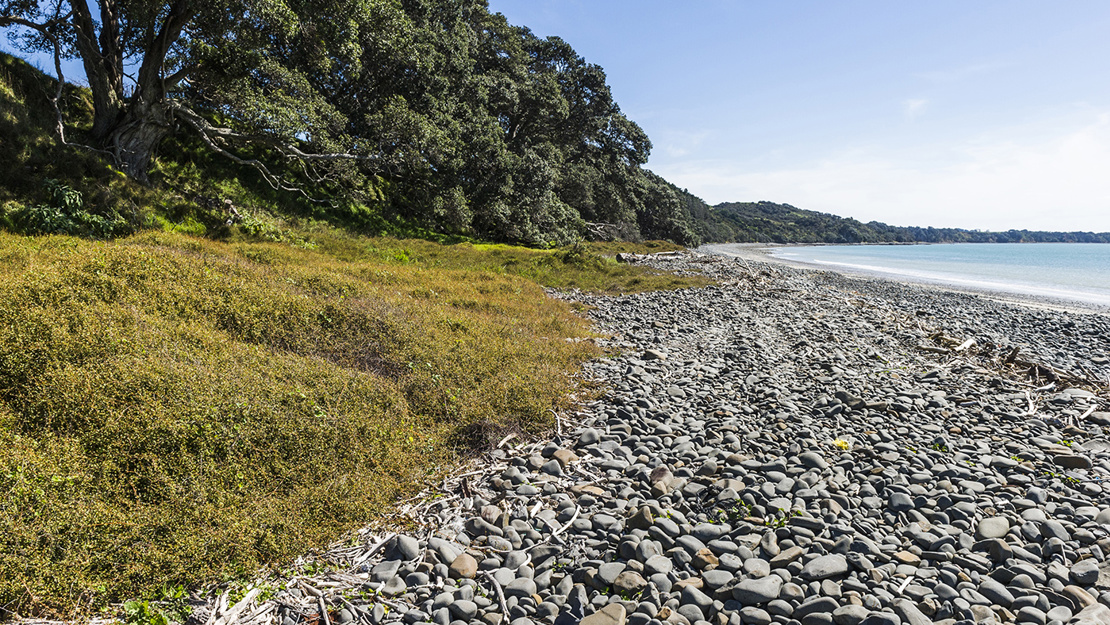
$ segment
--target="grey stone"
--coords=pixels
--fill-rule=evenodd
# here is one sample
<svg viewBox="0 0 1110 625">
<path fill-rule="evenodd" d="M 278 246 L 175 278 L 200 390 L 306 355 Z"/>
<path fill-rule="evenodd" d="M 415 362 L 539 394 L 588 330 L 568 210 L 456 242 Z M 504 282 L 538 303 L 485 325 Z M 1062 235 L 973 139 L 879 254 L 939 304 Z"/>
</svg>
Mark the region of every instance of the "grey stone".
<svg viewBox="0 0 1110 625">
<path fill-rule="evenodd" d="M 741 581 L 733 587 L 732 594 L 734 599 L 744 605 L 760 605 L 768 602 L 778 597 L 784 581 L 779 576 L 769 576 L 759 579 L 746 579 Z"/>
<path fill-rule="evenodd" d="M 1064 468 L 1075 469 L 1090 469 L 1093 465 L 1092 461 L 1087 457 L 1078 455 L 1059 455 L 1054 457 L 1053 461 L 1057 465 Z"/>
<path fill-rule="evenodd" d="M 694 586 L 686 586 L 682 591 L 680 597 L 681 604 L 690 604 L 698 606 L 704 615 L 709 616 L 709 613 L 713 606 L 713 599 Z"/>
<path fill-rule="evenodd" d="M 901 620 L 896 614 L 885 612 L 872 612 L 869 616 L 860 623 L 860 625 L 901 625 Z"/>
<path fill-rule="evenodd" d="M 839 606 L 836 600 L 828 597 L 815 597 L 806 600 L 794 610 L 792 618 L 801 620 L 806 616 L 812 614 L 826 614 L 831 615 Z"/>
<path fill-rule="evenodd" d="M 828 468 L 828 464 L 820 454 L 815 452 L 805 452 L 798 457 L 803 466 L 822 470 Z"/>
<path fill-rule="evenodd" d="M 895 512 L 904 512 L 914 508 L 913 500 L 906 493 L 896 492 L 890 495 L 889 502 L 889 508 Z"/>
<path fill-rule="evenodd" d="M 833 620 L 836 625 L 859 625 L 869 614 L 871 610 L 859 605 L 851 604 L 839 607 L 833 611 L 832 616 Z"/>
<path fill-rule="evenodd" d="M 990 539 L 1001 538 L 1009 532 L 1010 526 L 1009 520 L 1004 517 L 997 516 L 983 519 L 978 524 L 976 528 L 976 534 L 978 539 Z"/>
<path fill-rule="evenodd" d="M 612 585 L 619 575 L 623 572 L 626 567 L 625 563 L 617 562 L 611 562 L 609 563 L 605 563 L 598 567 L 598 576 L 606 586 Z"/>
<path fill-rule="evenodd" d="M 902 622 L 908 625 L 932 625 L 932 620 L 925 616 L 914 603 L 906 599 L 895 599 L 892 605 L 895 612 L 900 618 Z"/>
<path fill-rule="evenodd" d="M 385 582 L 396 576 L 401 564 L 400 560 L 386 560 L 374 566 L 370 572 L 370 580 L 377 582 Z"/>
<path fill-rule="evenodd" d="M 586 428 L 579 434 L 578 445 L 580 447 L 585 447 L 597 443 L 600 439 L 600 434 L 595 428 Z"/>
<path fill-rule="evenodd" d="M 752 606 L 745 606 L 739 612 L 743 623 L 753 625 L 769 625 L 773 622 L 770 614 L 765 610 Z"/>
<path fill-rule="evenodd" d="M 733 573 L 722 569 L 715 569 L 711 570 L 703 571 L 701 576 L 704 582 L 707 587 L 714 590 L 727 584 L 734 579 Z"/>
<path fill-rule="evenodd" d="M 1093 585 L 1099 578 L 1100 570 L 1097 561 L 1093 558 L 1088 558 L 1077 563 L 1070 568 L 1069 575 L 1071 580 L 1077 584 L 1084 585 Z"/>
<path fill-rule="evenodd" d="M 794 546 L 789 548 L 782 550 L 777 556 L 773 557 L 769 563 L 771 569 L 785 568 L 790 563 L 801 557 L 806 552 L 800 547 Z"/>
<path fill-rule="evenodd" d="M 1062 541 L 1066 542 L 1071 540 L 1071 536 L 1062 523 L 1053 519 L 1049 519 L 1041 523 L 1040 527 L 1041 533 L 1047 538 L 1058 538 Z"/>
<path fill-rule="evenodd" d="M 1095 603 L 1084 608 L 1074 615 L 1070 625 L 1110 625 L 1110 608 L 1100 603 Z"/>
<path fill-rule="evenodd" d="M 770 574 L 772 567 L 767 561 L 760 558 L 753 557 L 744 561 L 742 567 L 743 571 L 753 578 L 760 578 L 765 577 Z"/>
<path fill-rule="evenodd" d="M 400 595 L 405 593 L 407 589 L 407 586 L 403 579 L 399 576 L 395 576 L 385 583 L 385 584 L 380 590 L 381 593 L 391 597 Z"/>
<path fill-rule="evenodd" d="M 684 619 L 689 623 L 698 623 L 705 622 L 707 617 L 698 606 L 691 604 L 681 604 L 676 611 L 677 615 Z"/>
<path fill-rule="evenodd" d="M 999 582 L 992 578 L 984 576 L 981 581 L 978 592 L 990 601 L 1003 607 L 1009 607 L 1013 604 L 1015 597 L 1008 589 Z"/>
<path fill-rule="evenodd" d="M 644 568 L 649 576 L 658 573 L 668 573 L 672 571 L 674 567 L 673 561 L 668 557 L 660 555 L 653 555 L 644 562 Z"/>
<path fill-rule="evenodd" d="M 640 574 L 634 571 L 625 570 L 616 577 L 612 585 L 615 593 L 623 597 L 637 595 L 646 588 L 647 582 Z"/>
<path fill-rule="evenodd" d="M 817 581 L 845 574 L 848 570 L 848 564 L 845 556 L 838 554 L 831 554 L 818 557 L 804 565 L 800 573 L 802 578 L 812 581 Z"/>
<path fill-rule="evenodd" d="M 406 561 L 418 558 L 421 554 L 421 548 L 418 540 L 409 536 L 401 535 L 397 535 L 394 540 L 390 551 L 401 559 Z"/>
<path fill-rule="evenodd" d="M 1067 622 L 1072 618 L 1073 614 L 1072 610 L 1068 606 L 1060 605 L 1049 610 L 1046 615 L 1047 621 L 1052 622 L 1052 621 Z"/>
<path fill-rule="evenodd" d="M 458 600 L 451 603 L 447 610 L 461 620 L 468 621 L 474 618 L 478 611 L 478 607 L 473 601 L 463 600 Z"/>
<path fill-rule="evenodd" d="M 534 580 L 524 577 L 518 577 L 504 587 L 505 596 L 526 597 L 536 594 L 537 588 Z"/>
<path fill-rule="evenodd" d="M 1032 625 L 1045 625 L 1047 621 L 1047 616 L 1043 611 L 1035 607 L 1030 606 L 1026 606 L 1017 611 L 1015 621 L 1018 623 L 1029 623 Z"/>
</svg>

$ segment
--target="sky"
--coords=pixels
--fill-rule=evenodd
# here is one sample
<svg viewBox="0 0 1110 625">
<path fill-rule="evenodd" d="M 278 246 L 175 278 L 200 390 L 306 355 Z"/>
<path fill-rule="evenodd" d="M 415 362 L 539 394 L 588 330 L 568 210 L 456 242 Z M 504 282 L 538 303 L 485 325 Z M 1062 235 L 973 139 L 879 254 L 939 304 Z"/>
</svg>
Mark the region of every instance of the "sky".
<svg viewBox="0 0 1110 625">
<path fill-rule="evenodd" d="M 1036 2 L 976 0 L 915 2 L 864 1 L 588 0 L 489 0 L 490 9 L 542 36 L 560 36 L 583 57 L 605 69 L 614 97 L 626 115 L 645 129 L 654 144 L 648 167 L 710 203 L 767 200 L 858 219 L 894 224 L 994 230 L 1021 229 L 1110 231 L 1110 3 L 1103 1 Z"/>
</svg>

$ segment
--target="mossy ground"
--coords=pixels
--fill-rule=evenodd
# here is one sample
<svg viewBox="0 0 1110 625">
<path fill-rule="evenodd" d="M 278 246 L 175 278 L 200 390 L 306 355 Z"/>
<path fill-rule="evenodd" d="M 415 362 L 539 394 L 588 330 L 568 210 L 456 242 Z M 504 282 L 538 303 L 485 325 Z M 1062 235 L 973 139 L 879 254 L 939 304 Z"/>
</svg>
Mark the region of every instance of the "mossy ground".
<svg viewBox="0 0 1110 625">
<path fill-rule="evenodd" d="M 559 251 L 364 238 L 323 229 L 296 234 L 303 246 L 243 239 L 218 242 L 165 232 L 149 232 L 113 242 L 0 234 L 0 474 L 0 605 L 19 615 L 86 616 L 113 601 L 147 595 L 163 585 L 197 585 L 252 574 L 261 567 L 281 564 L 388 511 L 390 503 L 463 453 L 510 429 L 536 432 L 550 426 L 550 409 L 564 404 L 575 388 L 577 366 L 599 352 L 588 340 L 587 324 L 564 303 L 545 296 L 540 285 L 626 290 L 687 286 L 702 282 L 615 265 L 583 247 Z"/>
</svg>

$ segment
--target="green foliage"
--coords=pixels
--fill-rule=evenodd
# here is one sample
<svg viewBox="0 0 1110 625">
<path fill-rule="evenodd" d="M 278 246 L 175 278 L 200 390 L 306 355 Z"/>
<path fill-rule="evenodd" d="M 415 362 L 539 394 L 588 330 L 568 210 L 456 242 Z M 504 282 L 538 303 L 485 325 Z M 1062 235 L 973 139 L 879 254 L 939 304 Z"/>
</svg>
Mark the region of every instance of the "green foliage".
<svg viewBox="0 0 1110 625">
<path fill-rule="evenodd" d="M 620 252 L 649 253 L 679 249 L 671 243 L 654 241 L 641 244 L 623 243 L 582 243 L 566 248 L 539 250 L 500 244 L 474 244 L 466 242 L 450 245 L 444 245 L 417 239 L 400 240 L 382 239 L 362 239 L 329 229 L 304 234 L 320 249 L 345 259 L 370 259 L 408 264 L 417 267 L 470 270 L 478 268 L 491 273 L 518 276 L 547 287 L 562 288 L 575 288 L 596 292 L 625 293 L 706 286 L 711 281 L 699 276 L 679 276 L 642 267 L 614 262 L 613 255 Z"/>
<path fill-rule="evenodd" d="M 750 505 L 739 499 L 724 507 L 716 509 L 717 519 L 721 522 L 726 522 L 732 524 L 736 524 L 752 516 L 752 509 Z"/>
<path fill-rule="evenodd" d="M 642 129 L 624 116 L 611 94 L 603 69 L 587 62 L 557 36 L 543 39 L 489 11 L 484 0 L 329 0 L 325 3 L 284 0 L 227 11 L 226 5 L 205 0 L 176 15 L 166 2 L 121 6 L 119 41 L 125 57 L 162 69 L 162 75 L 188 75 L 187 84 L 162 84 L 139 70 L 133 90 L 92 77 L 82 102 L 65 102 L 67 112 L 77 108 L 83 123 L 68 130 L 81 141 L 110 148 L 117 165 L 137 179 L 156 182 L 153 192 L 170 191 L 154 205 L 160 216 L 177 225 L 190 216 L 212 236 L 223 236 L 219 215 L 183 215 L 181 198 L 220 197 L 288 219 L 321 219 L 366 233 L 391 234 L 415 229 L 542 247 L 565 245 L 583 238 L 637 240 L 647 237 L 691 245 L 700 241 L 682 197 L 662 179 L 643 168 L 652 146 Z M 55 7 L 23 5 L 26 16 L 40 21 L 58 18 L 56 30 L 73 44 L 79 18 L 64 0 Z M 144 35 L 172 23 L 186 26 L 168 53 Z M 72 232 L 66 225 L 39 210 L 25 216 L 43 232 Z M 348 153 L 354 159 L 305 159 L 304 153 Z M 70 54 L 101 59 L 116 57 L 67 45 Z M 210 149 L 216 143 L 241 161 L 235 164 Z M 23 39 L 26 50 L 44 49 L 44 39 Z M 101 32 L 100 45 L 110 45 L 112 32 Z M 87 230 L 104 230 L 100 222 L 81 225 Z M 319 15 L 343 15 L 341 20 L 320 20 Z M 45 131 L 53 121 L 43 116 L 39 127 Z M 214 143 L 212 126 L 224 127 Z M 149 102 L 132 99 L 141 91 Z"/>
<path fill-rule="evenodd" d="M 88 212 L 85 208 L 81 193 L 54 179 L 46 178 L 43 186 L 49 199 L 47 204 L 21 206 L 9 211 L 6 216 L 14 232 L 30 235 L 59 234 L 79 235 L 97 238 L 108 238 L 133 233 L 134 226 L 113 210 L 108 217 Z"/>
</svg>

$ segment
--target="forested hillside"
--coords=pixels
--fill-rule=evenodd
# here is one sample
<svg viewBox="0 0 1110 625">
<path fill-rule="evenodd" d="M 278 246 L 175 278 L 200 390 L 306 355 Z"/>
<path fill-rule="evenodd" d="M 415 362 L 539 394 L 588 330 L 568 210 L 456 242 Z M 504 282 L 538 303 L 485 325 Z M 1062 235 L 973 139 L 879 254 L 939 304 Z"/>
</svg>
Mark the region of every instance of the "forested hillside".
<svg viewBox="0 0 1110 625">
<path fill-rule="evenodd" d="M 646 134 L 615 102 L 602 68 L 585 60 L 560 37 L 542 38 L 490 11 L 485 0 L 266 0 L 227 5 L 215 0 L 167 0 L 152 3 L 70 0 L 48 3 L 0 0 L 0 27 L 24 53 L 47 52 L 59 74 L 64 59 L 80 60 L 85 87 L 66 86 L 13 57 L 0 56 L 0 227 L 26 234 L 59 233 L 108 238 L 159 225 L 219 237 L 233 227 L 275 236 L 289 220 L 319 220 L 364 234 L 432 234 L 546 247 L 587 239 L 666 239 L 683 245 L 724 241 L 806 242 L 1107 241 L 1110 235 L 1014 231 L 991 233 L 867 223 L 768 202 L 721 204 L 714 208 L 645 168 L 652 146 Z"/>
<path fill-rule="evenodd" d="M 679 194 L 672 186 L 643 168 L 652 146 L 643 129 L 625 116 L 611 94 L 604 71 L 557 37 L 541 38 L 489 11 L 485 0 L 285 0 L 256 7 L 250 1 L 229 10 L 223 3 L 170 1 L 137 5 L 101 0 L 99 19 L 84 0 L 54 3 L 0 2 L 0 27 L 20 37 L 24 49 L 83 60 L 88 88 L 55 90 L 53 79 L 33 76 L 11 58 L 6 61 L 7 109 L 20 108 L 38 121 L 31 129 L 17 113 L 0 122 L 9 184 L 2 192 L 9 229 L 50 231 L 50 220 L 26 219 L 20 210 L 52 202 L 47 178 L 97 200 L 95 207 L 114 228 L 83 230 L 95 236 L 117 235 L 141 227 L 147 208 L 108 192 L 89 159 L 98 159 L 167 197 L 151 210 L 219 229 L 225 198 L 254 215 L 261 210 L 328 220 L 356 230 L 386 232 L 399 225 L 476 238 L 544 246 L 588 238 L 663 238 L 686 244 L 699 242 Z M 53 147 L 33 131 L 53 136 Z"/>
<path fill-rule="evenodd" d="M 1054 232 L 1019 230 L 996 232 L 948 228 L 893 226 L 875 221 L 864 223 L 854 219 L 797 208 L 791 205 L 768 202 L 733 202 L 719 204 L 711 208 L 707 206 L 693 206 L 701 201 L 690 196 L 687 202 L 697 223 L 697 231 L 704 241 L 798 243 L 909 243 L 914 242 L 937 243 L 980 242 L 1003 243 L 1034 242 L 1110 242 L 1110 233 L 1072 232 Z"/>
</svg>

